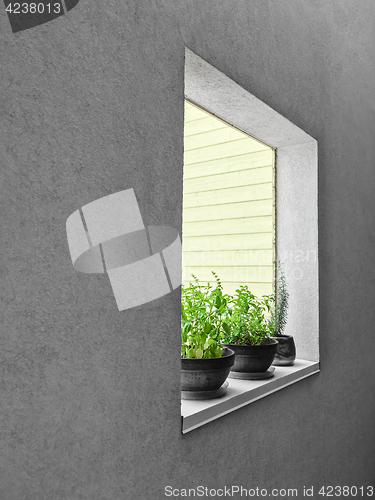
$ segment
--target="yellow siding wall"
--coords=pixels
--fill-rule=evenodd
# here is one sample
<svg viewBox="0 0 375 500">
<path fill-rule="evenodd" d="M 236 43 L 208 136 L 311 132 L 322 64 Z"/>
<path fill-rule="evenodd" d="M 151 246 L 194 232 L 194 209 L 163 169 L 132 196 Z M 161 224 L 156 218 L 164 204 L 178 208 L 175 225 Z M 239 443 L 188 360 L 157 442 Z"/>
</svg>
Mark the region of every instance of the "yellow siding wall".
<svg viewBox="0 0 375 500">
<path fill-rule="evenodd" d="M 202 282 L 213 281 L 212 270 L 218 274 L 226 292 L 231 293 L 241 284 L 247 284 L 254 294 L 259 296 L 274 293 L 274 246 L 275 236 L 274 161 L 274 151 L 269 147 L 186 101 L 185 106 L 183 221 L 183 285 L 192 279 L 191 274 L 196 275 Z"/>
</svg>

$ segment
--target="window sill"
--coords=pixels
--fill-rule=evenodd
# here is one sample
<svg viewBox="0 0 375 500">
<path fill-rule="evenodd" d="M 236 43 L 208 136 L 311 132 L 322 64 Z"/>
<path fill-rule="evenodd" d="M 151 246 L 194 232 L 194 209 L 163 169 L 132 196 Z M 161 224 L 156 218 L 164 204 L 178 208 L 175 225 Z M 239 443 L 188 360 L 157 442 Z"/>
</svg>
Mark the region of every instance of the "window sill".
<svg viewBox="0 0 375 500">
<path fill-rule="evenodd" d="M 182 433 L 185 434 L 205 424 L 268 395 L 314 374 L 319 372 L 319 363 L 298 359 L 293 366 L 276 366 L 275 375 L 270 379 L 255 381 L 232 379 L 228 379 L 229 384 L 226 395 L 217 399 L 200 401 L 182 400 L 181 404 L 182 424 Z"/>
</svg>

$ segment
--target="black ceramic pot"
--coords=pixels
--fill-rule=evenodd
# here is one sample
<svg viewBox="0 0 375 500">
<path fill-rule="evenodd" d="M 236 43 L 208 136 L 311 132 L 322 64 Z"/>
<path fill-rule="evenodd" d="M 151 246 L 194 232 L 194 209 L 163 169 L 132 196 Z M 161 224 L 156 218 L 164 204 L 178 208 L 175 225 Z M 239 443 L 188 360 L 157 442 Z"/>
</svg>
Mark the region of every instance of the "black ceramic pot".
<svg viewBox="0 0 375 500">
<path fill-rule="evenodd" d="M 260 345 L 249 345 L 223 344 L 235 352 L 235 361 L 231 371 L 234 372 L 257 373 L 266 372 L 271 365 L 274 359 L 274 357 L 277 351 L 278 341 L 271 337 L 267 343 Z"/>
<path fill-rule="evenodd" d="M 235 355 L 233 351 L 228 348 L 224 348 L 223 351 L 222 356 L 218 358 L 203 358 L 199 359 L 195 358 L 181 358 L 181 391 L 213 391 L 217 390 L 223 385 L 229 374 L 230 370 L 234 363 Z"/>
<path fill-rule="evenodd" d="M 283 335 L 283 336 L 274 337 L 279 343 L 277 352 L 274 359 L 273 364 L 279 366 L 287 366 L 293 365 L 296 357 L 296 350 L 294 340 L 292 336 Z"/>
</svg>

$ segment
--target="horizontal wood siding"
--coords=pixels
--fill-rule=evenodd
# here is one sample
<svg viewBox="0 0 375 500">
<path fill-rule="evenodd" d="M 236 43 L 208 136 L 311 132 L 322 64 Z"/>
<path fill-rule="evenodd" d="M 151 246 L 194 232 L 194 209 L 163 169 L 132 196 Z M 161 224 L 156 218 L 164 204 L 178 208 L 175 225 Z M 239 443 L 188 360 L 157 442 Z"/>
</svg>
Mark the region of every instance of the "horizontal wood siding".
<svg viewBox="0 0 375 500">
<path fill-rule="evenodd" d="M 247 284 L 255 295 L 274 294 L 274 255 L 275 227 L 274 172 L 274 150 L 192 104 L 185 101 L 184 172 L 183 201 L 183 281 L 186 285 L 194 273 L 203 283 L 215 281 L 211 271 L 215 271 L 219 276 L 227 293 L 232 293 L 242 284 Z"/>
</svg>

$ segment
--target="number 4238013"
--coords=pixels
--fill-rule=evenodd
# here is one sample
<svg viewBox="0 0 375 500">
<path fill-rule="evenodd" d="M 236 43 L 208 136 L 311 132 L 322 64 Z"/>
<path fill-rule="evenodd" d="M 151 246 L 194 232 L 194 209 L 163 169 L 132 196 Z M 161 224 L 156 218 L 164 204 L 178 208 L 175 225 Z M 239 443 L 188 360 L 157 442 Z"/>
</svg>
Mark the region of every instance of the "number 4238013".
<svg viewBox="0 0 375 500">
<path fill-rule="evenodd" d="M 355 486 L 322 486 L 318 492 L 319 496 L 330 497 L 341 497 L 339 498 L 348 497 L 352 498 L 359 497 L 372 497 L 374 494 L 374 486 L 369 486 L 365 487 L 363 486 L 359 487 Z"/>
<path fill-rule="evenodd" d="M 13 14 L 39 14 L 48 13 L 48 14 L 52 13 L 59 14 L 61 11 L 61 3 L 16 3 L 10 2 L 6 8 L 6 12 Z"/>
</svg>

